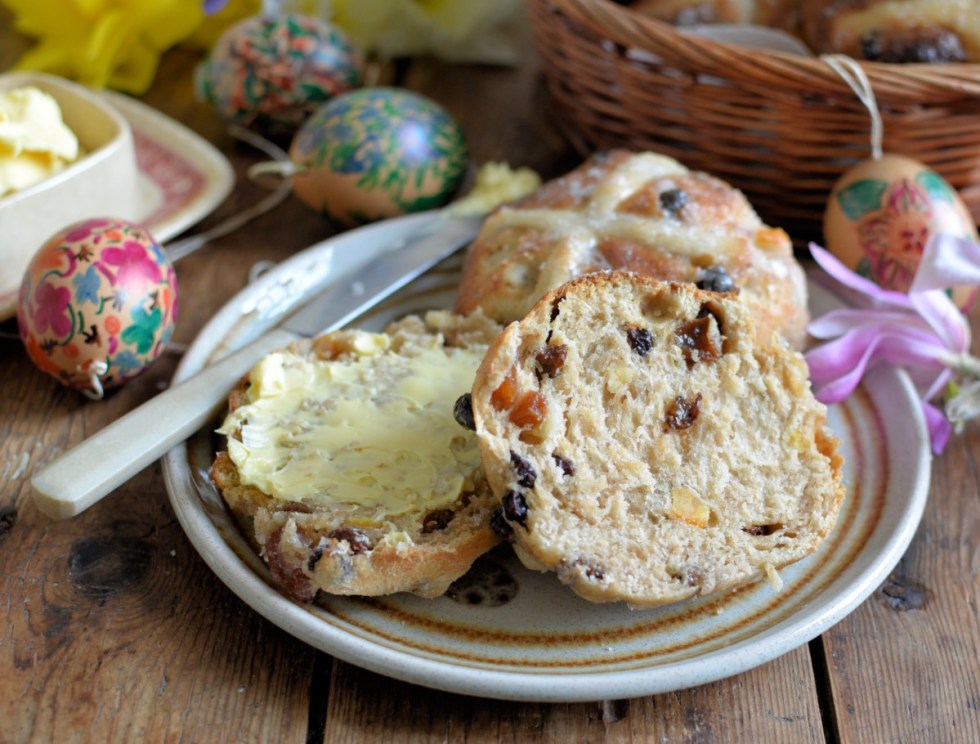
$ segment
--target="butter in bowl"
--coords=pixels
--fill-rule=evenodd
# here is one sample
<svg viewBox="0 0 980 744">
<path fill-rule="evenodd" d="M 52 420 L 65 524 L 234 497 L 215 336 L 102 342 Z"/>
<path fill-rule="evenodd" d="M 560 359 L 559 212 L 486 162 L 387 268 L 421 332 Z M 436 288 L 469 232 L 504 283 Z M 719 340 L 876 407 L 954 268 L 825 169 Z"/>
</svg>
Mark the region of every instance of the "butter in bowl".
<svg viewBox="0 0 980 744">
<path fill-rule="evenodd" d="M 135 146 L 129 123 L 98 94 L 64 79 L 40 73 L 11 73 L 0 75 L 0 266 L 0 319 L 13 316 L 20 279 L 37 249 L 56 231 L 76 221 L 99 215 L 136 221 L 142 213 Z"/>
</svg>

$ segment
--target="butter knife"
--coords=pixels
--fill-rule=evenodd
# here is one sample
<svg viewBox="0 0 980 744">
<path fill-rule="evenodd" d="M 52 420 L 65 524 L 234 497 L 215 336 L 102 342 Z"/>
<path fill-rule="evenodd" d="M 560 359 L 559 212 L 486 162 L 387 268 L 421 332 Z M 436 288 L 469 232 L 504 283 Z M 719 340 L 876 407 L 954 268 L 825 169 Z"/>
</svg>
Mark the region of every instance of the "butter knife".
<svg viewBox="0 0 980 744">
<path fill-rule="evenodd" d="M 374 250 L 383 245 L 391 246 L 352 276 L 331 277 L 324 288 L 310 300 L 291 311 L 274 327 L 255 340 L 188 379 L 172 387 L 107 426 L 31 476 L 32 497 L 39 510 L 56 520 L 78 515 L 205 425 L 237 381 L 267 354 L 300 338 L 341 328 L 472 240 L 482 221 L 482 216 L 463 216 L 436 210 L 429 219 L 419 219 L 419 215 L 393 219 L 344 232 L 311 248 L 332 249 L 327 255 L 340 252 Z"/>
</svg>

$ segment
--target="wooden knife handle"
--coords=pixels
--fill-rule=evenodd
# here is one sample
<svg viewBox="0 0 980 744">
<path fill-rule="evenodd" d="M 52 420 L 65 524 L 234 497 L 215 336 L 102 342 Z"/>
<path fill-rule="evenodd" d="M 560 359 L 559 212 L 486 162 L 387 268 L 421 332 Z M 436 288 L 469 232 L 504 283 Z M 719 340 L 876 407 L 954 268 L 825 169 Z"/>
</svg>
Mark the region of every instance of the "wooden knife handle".
<svg viewBox="0 0 980 744">
<path fill-rule="evenodd" d="M 295 340 L 297 335 L 281 329 L 273 329 L 245 347 L 233 353 L 185 381 L 159 394 L 91 436 L 33 475 L 30 482 L 34 501 L 40 511 L 55 519 L 65 519 L 76 515 L 95 503 L 206 424 L 218 406 L 223 404 L 231 388 L 266 354 Z"/>
</svg>

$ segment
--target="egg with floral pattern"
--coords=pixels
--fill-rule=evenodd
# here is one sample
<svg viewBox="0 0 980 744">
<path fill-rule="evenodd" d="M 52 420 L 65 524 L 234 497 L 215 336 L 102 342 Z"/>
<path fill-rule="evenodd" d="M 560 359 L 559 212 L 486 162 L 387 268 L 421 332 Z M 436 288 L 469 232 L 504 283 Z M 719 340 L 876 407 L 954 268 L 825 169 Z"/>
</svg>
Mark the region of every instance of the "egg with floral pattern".
<svg viewBox="0 0 980 744">
<path fill-rule="evenodd" d="M 302 123 L 316 108 L 337 95 L 361 86 L 365 65 L 364 55 L 342 29 L 314 17 L 298 14 L 285 14 L 281 16 L 257 16 L 245 19 L 225 31 L 195 73 L 195 87 L 199 98 L 210 104 L 222 119 L 274 136 L 291 137 Z"/>
<path fill-rule="evenodd" d="M 446 110 L 430 99 L 407 90 L 395 88 L 368 88 L 347 93 L 322 106 L 302 126 L 291 143 L 290 156 L 294 172 L 291 179 L 294 192 L 301 200 L 328 218 L 348 226 L 443 206 L 453 197 L 464 179 L 468 164 L 468 150 L 461 127 Z"/>
<path fill-rule="evenodd" d="M 916 273 L 925 245 L 933 235 L 943 233 L 976 241 L 978 237 L 977 228 L 966 206 L 954 188 L 937 173 L 920 162 L 906 157 L 888 154 L 880 158 L 864 161 L 843 175 L 832 190 L 824 218 L 824 237 L 826 248 L 852 270 L 884 288 L 907 292 Z M 953 299 L 961 307 L 967 306 L 975 293 L 975 289 L 963 287 L 954 289 Z"/>
<path fill-rule="evenodd" d="M 177 310 L 177 288 L 175 272 L 162 247 L 143 227 L 120 219 L 97 218 L 75 223 L 53 235 L 32 258 L 21 283 L 17 309 L 19 332 L 30 358 L 39 368 L 65 384 L 98 399 L 105 389 L 116 387 L 142 373 L 160 355 L 172 336 Z"/>
</svg>

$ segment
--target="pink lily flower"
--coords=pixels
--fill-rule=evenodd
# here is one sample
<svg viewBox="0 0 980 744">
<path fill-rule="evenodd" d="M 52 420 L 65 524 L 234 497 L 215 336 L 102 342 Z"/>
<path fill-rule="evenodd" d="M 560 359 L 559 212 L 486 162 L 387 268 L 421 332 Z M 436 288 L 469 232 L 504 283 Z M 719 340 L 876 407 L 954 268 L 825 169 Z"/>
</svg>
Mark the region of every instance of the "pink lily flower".
<svg viewBox="0 0 980 744">
<path fill-rule="evenodd" d="M 835 280 L 860 296 L 859 307 L 834 310 L 812 321 L 808 328 L 813 337 L 829 341 L 805 353 L 816 397 L 827 404 L 843 401 L 857 386 L 869 367 L 877 363 L 891 363 L 905 368 L 918 389 L 934 453 L 940 454 L 955 426 L 980 413 L 980 361 L 969 355 L 971 332 L 969 324 L 944 291 L 954 286 L 980 285 L 980 245 L 951 235 L 937 235 L 928 242 L 908 293 L 885 289 L 851 271 L 830 253 L 816 245 L 810 245 L 815 261 Z M 958 386 L 958 393 L 941 409 L 931 402 L 941 393 Z"/>
</svg>

